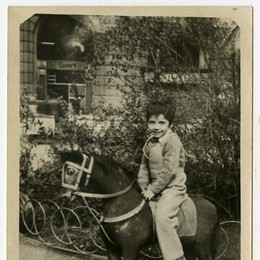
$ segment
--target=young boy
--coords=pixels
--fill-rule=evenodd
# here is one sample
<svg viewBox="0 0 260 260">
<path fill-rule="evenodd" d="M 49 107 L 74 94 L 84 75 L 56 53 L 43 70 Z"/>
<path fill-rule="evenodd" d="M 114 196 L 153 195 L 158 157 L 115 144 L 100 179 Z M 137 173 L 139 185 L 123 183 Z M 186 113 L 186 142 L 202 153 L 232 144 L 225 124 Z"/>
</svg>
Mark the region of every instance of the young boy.
<svg viewBox="0 0 260 260">
<path fill-rule="evenodd" d="M 185 152 L 181 142 L 177 134 L 172 132 L 171 128 L 175 113 L 175 108 L 170 104 L 157 102 L 150 105 L 147 110 L 148 129 L 152 135 L 146 142 L 143 149 L 143 154 L 140 169 L 138 175 L 138 182 L 142 189 L 144 198 L 148 200 L 152 209 L 155 220 L 156 230 L 162 254 L 164 260 L 185 259 L 181 243 L 177 234 L 178 220 L 177 213 L 182 202 L 187 198 L 186 187 L 186 175 L 184 171 L 185 159 Z"/>
</svg>

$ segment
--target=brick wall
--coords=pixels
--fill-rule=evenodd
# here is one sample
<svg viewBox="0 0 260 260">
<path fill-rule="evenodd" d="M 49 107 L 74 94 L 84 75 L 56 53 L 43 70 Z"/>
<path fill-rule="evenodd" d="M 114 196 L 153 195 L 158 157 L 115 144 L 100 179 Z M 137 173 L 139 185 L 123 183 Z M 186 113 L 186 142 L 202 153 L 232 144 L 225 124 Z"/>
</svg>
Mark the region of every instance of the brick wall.
<svg viewBox="0 0 260 260">
<path fill-rule="evenodd" d="M 36 84 L 35 65 L 36 44 L 35 39 L 35 29 L 38 18 L 37 16 L 33 16 L 20 25 L 20 83 L 24 85 L 35 84 Z"/>
</svg>

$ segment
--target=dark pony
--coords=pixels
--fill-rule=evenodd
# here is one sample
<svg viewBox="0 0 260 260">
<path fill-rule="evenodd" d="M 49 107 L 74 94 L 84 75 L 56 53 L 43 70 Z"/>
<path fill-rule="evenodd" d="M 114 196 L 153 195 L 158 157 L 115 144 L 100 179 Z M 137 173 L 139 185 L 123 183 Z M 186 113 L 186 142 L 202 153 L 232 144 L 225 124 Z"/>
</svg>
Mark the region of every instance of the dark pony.
<svg viewBox="0 0 260 260">
<path fill-rule="evenodd" d="M 63 176 L 63 194 L 70 196 L 73 194 L 86 197 L 91 196 L 87 194 L 93 194 L 97 197 L 104 198 L 103 203 L 103 209 L 104 221 L 102 224 L 102 237 L 106 246 L 108 257 L 111 260 L 118 260 L 122 258 L 126 260 L 134 260 L 138 258 L 139 252 L 144 245 L 151 244 L 154 240 L 153 220 L 151 210 L 148 203 L 144 201 L 143 197 L 137 187 L 133 183 L 130 176 L 133 176 L 130 171 L 115 161 L 99 155 L 84 155 L 79 152 L 65 152 L 61 155 L 62 161 L 69 167 L 64 167 Z M 217 227 L 217 215 L 215 206 L 201 196 L 196 196 L 192 198 L 197 210 L 197 231 L 195 236 L 181 238 L 185 256 L 187 260 L 197 259 L 204 260 L 211 260 L 215 259 L 213 241 L 215 228 Z M 76 179 L 78 179 L 78 185 L 74 184 Z M 70 167 L 74 168 L 72 171 Z M 105 235 L 103 229 L 105 230 Z"/>
</svg>

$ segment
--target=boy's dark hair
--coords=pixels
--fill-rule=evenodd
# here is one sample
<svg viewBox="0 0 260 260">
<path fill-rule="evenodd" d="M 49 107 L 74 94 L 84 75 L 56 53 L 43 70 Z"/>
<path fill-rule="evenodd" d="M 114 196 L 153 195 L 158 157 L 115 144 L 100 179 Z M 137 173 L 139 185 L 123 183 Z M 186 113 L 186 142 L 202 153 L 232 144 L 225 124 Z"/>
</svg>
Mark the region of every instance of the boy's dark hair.
<svg viewBox="0 0 260 260">
<path fill-rule="evenodd" d="M 176 110 L 176 106 L 174 101 L 154 101 L 150 103 L 149 103 L 146 109 L 146 119 L 149 120 L 151 116 L 158 116 L 162 114 L 168 120 L 170 124 L 172 124 L 174 119 Z"/>
</svg>

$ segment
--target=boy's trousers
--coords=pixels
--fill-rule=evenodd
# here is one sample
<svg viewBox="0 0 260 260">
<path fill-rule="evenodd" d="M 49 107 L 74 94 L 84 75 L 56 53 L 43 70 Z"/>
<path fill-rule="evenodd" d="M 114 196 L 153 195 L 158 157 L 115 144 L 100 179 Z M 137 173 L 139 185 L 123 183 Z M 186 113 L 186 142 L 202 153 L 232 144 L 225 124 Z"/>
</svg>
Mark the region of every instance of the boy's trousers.
<svg viewBox="0 0 260 260">
<path fill-rule="evenodd" d="M 150 201 L 150 205 L 152 210 L 155 221 L 156 230 L 159 243 L 162 254 L 164 260 L 172 260 L 180 258 L 184 255 L 182 246 L 179 238 L 177 234 L 177 229 L 179 224 L 177 215 L 181 204 L 187 197 L 186 190 L 186 186 L 169 188 L 163 191 L 158 201 Z"/>
</svg>

